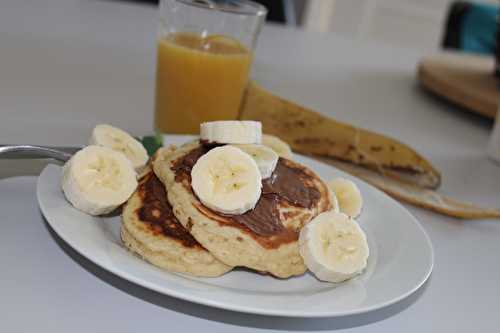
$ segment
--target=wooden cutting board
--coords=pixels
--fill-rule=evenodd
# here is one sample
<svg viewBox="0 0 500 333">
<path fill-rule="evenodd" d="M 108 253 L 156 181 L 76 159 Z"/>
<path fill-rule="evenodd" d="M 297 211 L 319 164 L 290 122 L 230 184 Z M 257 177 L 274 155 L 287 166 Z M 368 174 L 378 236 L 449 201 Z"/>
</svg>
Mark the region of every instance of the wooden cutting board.
<svg viewBox="0 0 500 333">
<path fill-rule="evenodd" d="M 496 114 L 500 100 L 499 81 L 493 74 L 494 70 L 494 58 L 490 57 L 458 53 L 448 52 L 427 57 L 421 60 L 418 67 L 418 78 L 420 82 L 427 90 L 440 96 L 471 111 L 490 118 L 494 118 Z"/>
</svg>

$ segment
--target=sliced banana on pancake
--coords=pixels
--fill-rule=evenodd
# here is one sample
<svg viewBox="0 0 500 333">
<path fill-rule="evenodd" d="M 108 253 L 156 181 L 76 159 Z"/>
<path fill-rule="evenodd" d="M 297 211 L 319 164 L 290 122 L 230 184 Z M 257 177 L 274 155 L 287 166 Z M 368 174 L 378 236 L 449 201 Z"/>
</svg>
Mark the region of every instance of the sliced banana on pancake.
<svg viewBox="0 0 500 333">
<path fill-rule="evenodd" d="M 356 221 L 345 214 L 331 211 L 322 213 L 317 216 L 300 231 L 299 242 L 300 253 L 307 267 L 319 280 L 331 282 L 341 282 L 351 278 L 362 272 L 366 266 L 369 253 L 368 243 L 365 234 Z"/>
<path fill-rule="evenodd" d="M 76 208 L 91 215 L 99 215 L 109 213 L 125 202 L 135 190 L 137 186 L 136 174 L 131 163 L 123 154 L 106 147 L 98 146 L 88 146 L 77 152 L 65 165 L 63 169 L 62 184 L 62 189 L 69 202 Z"/>
<path fill-rule="evenodd" d="M 126 132 L 118 128 L 105 124 L 99 124 L 93 129 L 89 145 L 97 145 L 107 147 L 124 154 L 131 162 L 136 171 L 138 171 L 145 166 L 149 158 L 146 150 L 142 144 Z"/>
<path fill-rule="evenodd" d="M 273 150 L 281 157 L 289 159 L 293 159 L 293 156 L 292 151 L 289 145 L 285 142 L 276 136 L 271 135 L 267 134 L 263 134 L 262 137 L 262 144 L 272 149 Z"/>
<path fill-rule="evenodd" d="M 210 143 L 235 144 L 260 144 L 262 137 L 262 126 L 260 122 L 256 121 L 214 121 L 200 124 L 200 139 Z"/>
<path fill-rule="evenodd" d="M 210 209 L 227 214 L 242 214 L 247 211 L 254 208 L 261 195 L 261 175 L 258 167 L 254 159 L 240 149 L 233 146 L 221 146 L 213 149 L 198 159 L 191 172 L 192 186 L 193 190 L 202 203 Z"/>
<path fill-rule="evenodd" d="M 340 211 L 348 215 L 353 218 L 359 217 L 362 209 L 363 201 L 361 193 L 357 185 L 352 181 L 348 179 L 340 177 L 336 177 L 327 184 L 331 190 L 335 193 L 339 204 Z"/>
<path fill-rule="evenodd" d="M 232 145 L 242 150 L 253 158 L 257 165 L 261 174 L 262 180 L 270 177 L 276 167 L 279 158 L 278 154 L 268 147 L 262 145 L 252 144 L 247 144 L 245 145 L 242 144 L 238 145 Z"/>
</svg>

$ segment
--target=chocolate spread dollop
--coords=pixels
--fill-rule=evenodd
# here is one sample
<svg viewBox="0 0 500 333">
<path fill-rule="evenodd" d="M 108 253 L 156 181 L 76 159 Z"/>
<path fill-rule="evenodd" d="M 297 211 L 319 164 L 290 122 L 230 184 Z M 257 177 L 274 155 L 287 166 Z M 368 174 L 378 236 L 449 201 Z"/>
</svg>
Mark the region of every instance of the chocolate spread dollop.
<svg viewBox="0 0 500 333">
<path fill-rule="evenodd" d="M 143 178 L 138 188 L 138 192 L 143 204 L 137 211 L 138 216 L 141 221 L 148 224 L 154 232 L 160 233 L 166 236 L 171 237 L 179 241 L 185 246 L 190 247 L 201 246 L 185 228 L 181 224 L 175 216 L 173 212 L 172 208 L 167 199 L 167 193 L 165 187 L 161 181 L 152 172 Z"/>
</svg>

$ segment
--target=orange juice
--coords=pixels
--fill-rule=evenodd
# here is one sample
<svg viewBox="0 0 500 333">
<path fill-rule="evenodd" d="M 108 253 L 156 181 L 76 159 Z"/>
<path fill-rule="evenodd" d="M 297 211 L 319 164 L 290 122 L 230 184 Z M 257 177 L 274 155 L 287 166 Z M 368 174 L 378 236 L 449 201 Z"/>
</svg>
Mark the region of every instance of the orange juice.
<svg viewBox="0 0 500 333">
<path fill-rule="evenodd" d="M 198 35 L 189 33 L 175 33 L 159 40 L 158 44 L 157 65 L 155 125 L 157 131 L 165 133 L 199 133 L 199 124 L 206 121 L 232 119 L 237 118 L 242 97 L 248 81 L 248 76 L 252 57 L 252 53 L 237 41 L 224 36 L 213 35 L 204 38 Z"/>
</svg>

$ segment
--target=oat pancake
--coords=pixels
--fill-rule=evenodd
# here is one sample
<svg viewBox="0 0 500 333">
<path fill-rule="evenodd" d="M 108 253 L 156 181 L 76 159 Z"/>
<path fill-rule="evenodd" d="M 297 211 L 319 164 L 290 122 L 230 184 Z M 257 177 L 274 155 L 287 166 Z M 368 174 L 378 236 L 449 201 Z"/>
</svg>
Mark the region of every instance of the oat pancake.
<svg viewBox="0 0 500 333">
<path fill-rule="evenodd" d="M 254 209 L 240 215 L 226 215 L 210 210 L 199 201 L 192 190 L 190 172 L 199 157 L 212 148 L 195 141 L 182 146 L 172 153 L 160 149 L 153 165 L 154 172 L 166 186 L 168 190 L 168 198 L 174 213 L 182 225 L 188 229 L 195 239 L 221 261 L 230 266 L 244 266 L 283 278 L 304 273 L 306 268 L 298 249 L 298 235 L 302 226 L 321 212 L 331 209 L 335 201 L 332 194 L 324 183 L 316 174 L 307 168 L 288 159 L 280 158 L 276 168 L 271 177 L 263 181 L 262 195 Z"/>
<path fill-rule="evenodd" d="M 166 192 L 162 182 L 150 171 L 141 178 L 137 189 L 125 206 L 122 217 L 121 236 L 124 244 L 130 250 L 154 265 L 167 270 L 196 276 L 213 277 L 221 275 L 229 271 L 231 267 L 220 262 L 195 240 L 191 234 L 182 226 L 172 212 L 172 208 L 168 202 Z"/>
</svg>

